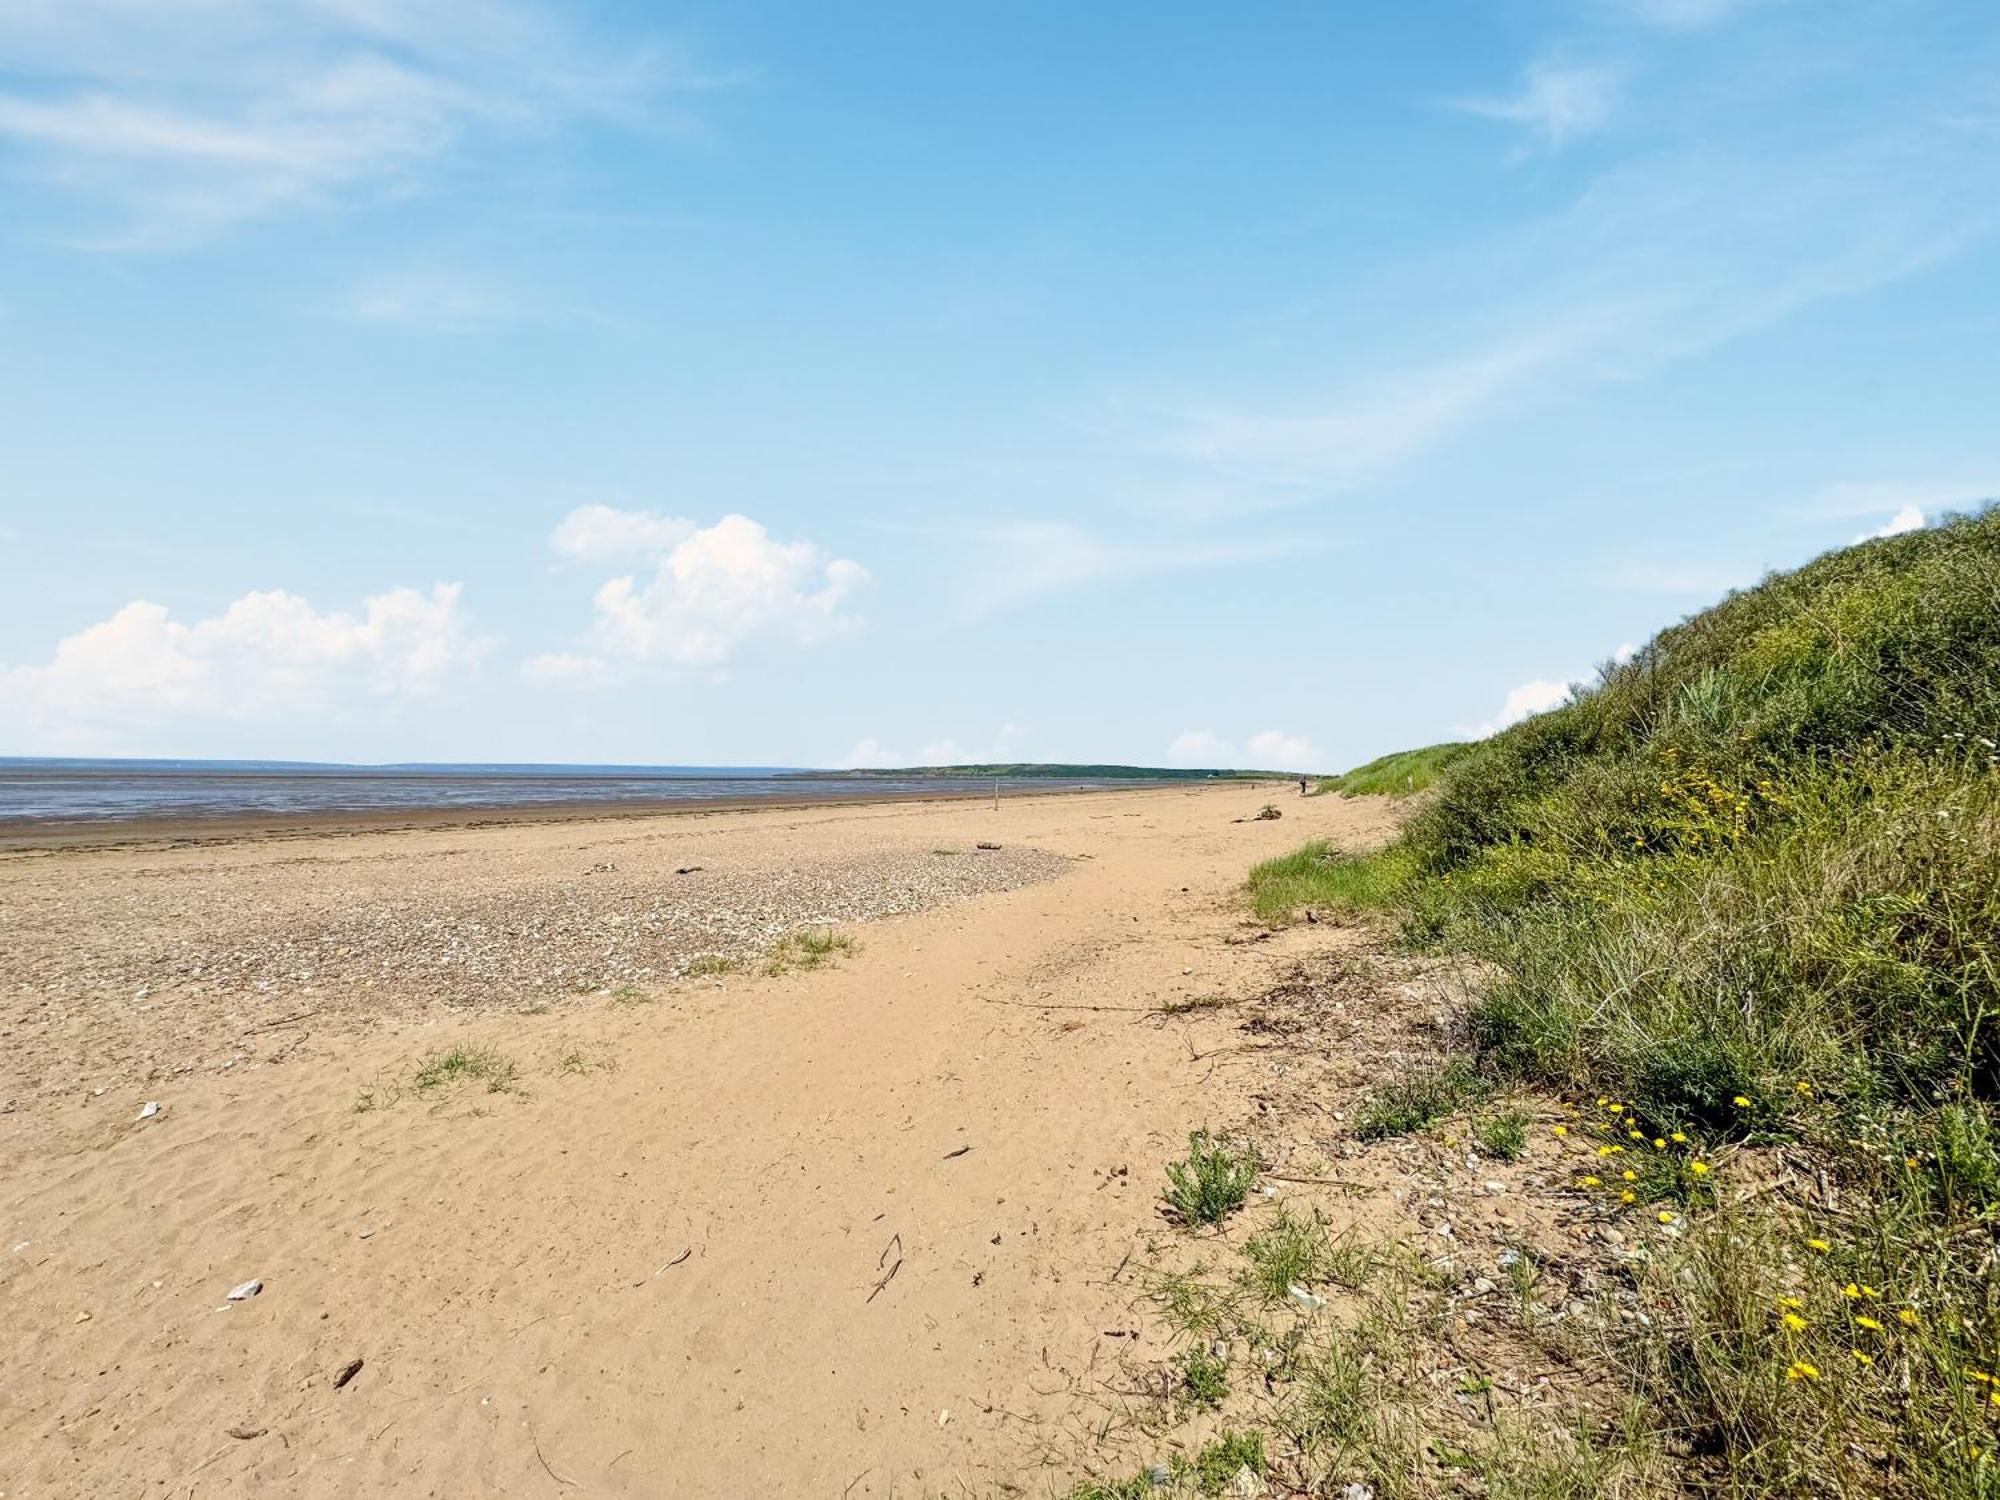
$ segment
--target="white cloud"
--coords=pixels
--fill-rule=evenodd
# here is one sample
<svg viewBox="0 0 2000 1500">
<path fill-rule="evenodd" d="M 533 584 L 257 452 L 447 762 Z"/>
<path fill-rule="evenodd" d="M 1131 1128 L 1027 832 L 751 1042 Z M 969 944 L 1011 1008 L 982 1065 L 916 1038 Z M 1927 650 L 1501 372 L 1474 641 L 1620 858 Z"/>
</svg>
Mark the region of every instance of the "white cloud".
<svg viewBox="0 0 2000 1500">
<path fill-rule="evenodd" d="M 1611 661 L 1615 665 L 1624 665 L 1630 662 L 1636 655 L 1639 649 L 1636 643 L 1626 642 L 1620 644 L 1612 653 Z"/>
<path fill-rule="evenodd" d="M 1469 114 L 1522 125 L 1540 137 L 1551 150 L 1600 128 L 1608 117 L 1616 92 L 1617 76 L 1608 68 L 1542 62 L 1529 67 L 1518 92 L 1508 96 L 1460 100 L 1455 107 Z"/>
<path fill-rule="evenodd" d="M 1242 767 L 1267 770 L 1300 771 L 1312 769 L 1319 761 L 1319 754 L 1306 737 L 1276 729 L 1263 730 L 1249 736 L 1240 750 L 1235 743 L 1206 728 L 1185 730 L 1173 739 L 1166 753 L 1167 765 L 1187 767 L 1226 769 Z"/>
<path fill-rule="evenodd" d="M 1894 536 L 1922 529 L 1927 523 L 1923 510 L 1916 505 L 1906 503 L 1899 507 L 1888 521 L 1875 529 L 1864 532 L 1855 538 L 1856 543 Z"/>
<path fill-rule="evenodd" d="M 867 571 L 851 559 L 830 558 L 811 541 L 778 542 L 755 520 L 732 513 L 709 527 L 679 533 L 683 524 L 658 515 L 588 507 L 568 517 L 552 542 L 574 556 L 603 557 L 615 552 L 650 551 L 659 555 L 651 576 L 628 575 L 610 579 L 596 591 L 590 639 L 594 655 L 610 664 L 714 669 L 723 667 L 739 649 L 755 641 L 810 646 L 859 623 L 844 607 L 868 580 Z"/>
<path fill-rule="evenodd" d="M 891 769 L 910 765 L 909 759 L 884 746 L 872 736 L 857 742 L 837 763 L 839 767 L 854 769 Z"/>
<path fill-rule="evenodd" d="M 50 189 L 107 205 L 124 220 L 123 244 L 142 246 L 185 243 L 249 218 L 417 191 L 437 168 L 475 140 L 536 136 L 584 118 L 634 120 L 659 111 L 664 97 L 713 84 L 654 42 L 613 52 L 592 42 L 555 8 L 527 0 L 265 0 L 252 6 L 209 0 L 13 0 L 0 10 L 0 50 L 7 82 L 0 86 L 0 136 L 13 142 L 24 176 Z"/>
<path fill-rule="evenodd" d="M 364 600 L 360 612 L 317 612 L 305 599 L 282 590 L 251 592 L 234 601 L 221 614 L 189 623 L 176 622 L 165 607 L 141 599 L 60 642 L 47 665 L 0 667 L 0 718 L 29 727 L 51 744 L 128 743 L 132 731 L 189 720 L 276 721 L 285 716 L 342 707 L 358 698 L 418 696 L 432 692 L 475 659 L 484 645 L 469 636 L 456 584 L 436 584 L 427 592 L 402 587 Z"/>
<path fill-rule="evenodd" d="M 1571 690 L 1569 683 L 1549 680 L 1536 680 L 1521 684 L 1508 692 L 1497 714 L 1486 722 L 1459 731 L 1468 739 L 1482 739 L 1534 715 L 1559 706 L 1569 698 Z"/>
<path fill-rule="evenodd" d="M 656 557 L 667 552 L 698 530 L 697 522 L 648 510 L 622 510 L 597 503 L 572 510 L 557 526 L 549 539 L 553 549 L 561 555 L 582 560 L 607 560 L 635 557 Z"/>
</svg>

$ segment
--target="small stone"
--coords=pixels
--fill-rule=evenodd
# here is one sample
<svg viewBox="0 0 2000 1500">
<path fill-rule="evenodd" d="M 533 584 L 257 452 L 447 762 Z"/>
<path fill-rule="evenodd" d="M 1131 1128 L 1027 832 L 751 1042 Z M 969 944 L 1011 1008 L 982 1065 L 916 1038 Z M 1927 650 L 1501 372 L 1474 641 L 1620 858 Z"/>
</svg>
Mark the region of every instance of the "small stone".
<svg viewBox="0 0 2000 1500">
<path fill-rule="evenodd" d="M 231 1302 L 242 1302 L 259 1295 L 264 1287 L 261 1280 L 253 1278 L 231 1289 L 227 1294 L 227 1300 Z"/>
<path fill-rule="evenodd" d="M 1483 1185 L 1486 1193 L 1496 1196 L 1503 1195 L 1507 1192 L 1507 1184 L 1500 1180 L 1487 1180 Z"/>
<path fill-rule="evenodd" d="M 74 1320 L 75 1323 L 80 1324 L 91 1321 L 93 1314 L 86 1310 L 78 1312 Z"/>
</svg>

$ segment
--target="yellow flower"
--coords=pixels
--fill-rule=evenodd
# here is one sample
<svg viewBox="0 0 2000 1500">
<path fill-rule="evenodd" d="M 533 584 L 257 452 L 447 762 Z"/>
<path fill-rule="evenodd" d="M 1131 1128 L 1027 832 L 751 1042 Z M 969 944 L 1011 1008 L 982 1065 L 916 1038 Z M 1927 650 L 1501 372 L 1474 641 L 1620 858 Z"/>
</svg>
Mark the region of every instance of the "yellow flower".
<svg viewBox="0 0 2000 1500">
<path fill-rule="evenodd" d="M 1599 1107 L 1606 1107 L 1609 1102 L 1608 1097 L 1604 1096 L 1599 1096 L 1596 1102 Z"/>
<path fill-rule="evenodd" d="M 1615 1114 L 1623 1112 L 1624 1107 L 1622 1103 L 1612 1102 L 1606 1106 L 1610 1112 Z"/>
<path fill-rule="evenodd" d="M 1553 1134 L 1558 1137 L 1562 1137 L 1567 1135 L 1568 1131 L 1567 1126 L 1558 1124 L 1553 1127 Z"/>
<path fill-rule="evenodd" d="M 1967 1371 L 1968 1379 L 1975 1383 L 1995 1385 L 1995 1377 L 1989 1373 L 1978 1371 Z"/>
<path fill-rule="evenodd" d="M 2000 1391 L 1990 1392 L 1989 1399 L 1990 1403 L 1996 1407 L 2000 1407 Z"/>
<path fill-rule="evenodd" d="M 1795 1361 L 1787 1369 L 1787 1379 L 1792 1381 L 1805 1380 L 1817 1381 L 1820 1377 L 1820 1373 L 1816 1367 L 1804 1361 Z"/>
<path fill-rule="evenodd" d="M 1858 1300 L 1861 1296 L 1859 1285 L 1851 1281 L 1843 1289 L 1843 1295 L 1852 1300 Z"/>
<path fill-rule="evenodd" d="M 1871 1300 L 1880 1300 L 1880 1291 L 1866 1284 L 1860 1284 L 1860 1292 L 1867 1298 Z"/>
<path fill-rule="evenodd" d="M 1748 1108 L 1752 1106 L 1752 1102 L 1750 1098 L 1741 1094 L 1734 1096 L 1732 1103 L 1739 1108 Z"/>
<path fill-rule="evenodd" d="M 1670 1139 L 1677 1144 L 1686 1144 L 1688 1139 L 1684 1132 L 1676 1131 L 1671 1134 Z"/>
<path fill-rule="evenodd" d="M 1600 1179 L 1593 1175 L 1586 1175 L 1581 1180 L 1581 1186 L 1588 1188 L 1594 1188 L 1600 1185 Z"/>
<path fill-rule="evenodd" d="M 1830 1243 L 1822 1239 L 1814 1238 L 1806 1242 L 1809 1248 L 1818 1253 L 1825 1254 L 1830 1253 L 1831 1247 Z"/>
<path fill-rule="evenodd" d="M 1813 1085 L 1808 1080 L 1799 1080 L 1795 1085 L 1795 1092 L 1802 1096 L 1810 1096 L 1813 1092 Z"/>
<path fill-rule="evenodd" d="M 1871 1317 L 1864 1315 L 1858 1315 L 1855 1320 L 1858 1326 L 1873 1332 L 1879 1332 L 1883 1330 L 1883 1324 Z"/>
<path fill-rule="evenodd" d="M 1697 1161 L 1690 1164 L 1690 1170 L 1693 1175 L 1700 1176 L 1706 1175 L 1712 1170 L 1706 1162 Z"/>
<path fill-rule="evenodd" d="M 1670 1211 L 1666 1210 L 1660 1210 L 1657 1215 L 1658 1220 L 1663 1224 L 1670 1224 L 1674 1222 L 1675 1215 Z"/>
<path fill-rule="evenodd" d="M 1858 1349 L 1851 1349 L 1850 1353 L 1857 1362 L 1865 1366 L 1873 1365 L 1874 1361 L 1873 1357 Z"/>
<path fill-rule="evenodd" d="M 1643 1140 L 1644 1138 L 1643 1132 L 1637 1129 L 1629 1129 L 1627 1138 Z"/>
<path fill-rule="evenodd" d="M 1802 1308 L 1804 1304 L 1801 1298 L 1791 1295 L 1787 1295 L 1777 1298 L 1778 1307 L 1795 1309 Z"/>
<path fill-rule="evenodd" d="M 1654 1138 L 1653 1145 L 1656 1150 L 1665 1150 L 1667 1142 L 1664 1138 Z"/>
<path fill-rule="evenodd" d="M 1787 1328 L 1794 1332 L 1802 1332 L 1809 1326 L 1807 1320 L 1794 1312 L 1788 1312 L 1783 1315 L 1782 1321 Z"/>
<path fill-rule="evenodd" d="M 1637 1180 L 1638 1175 L 1634 1170 L 1627 1169 L 1620 1174 L 1623 1181 L 1632 1182 Z"/>
<path fill-rule="evenodd" d="M 1636 1202 L 1636 1193 L 1629 1188 L 1621 1192 L 1620 1197 L 1621 1202 L 1628 1204 Z"/>
<path fill-rule="evenodd" d="M 1907 1326 L 1914 1327 L 1921 1327 L 1920 1317 L 1913 1309 L 1906 1307 L 1898 1311 L 1898 1320 Z"/>
</svg>

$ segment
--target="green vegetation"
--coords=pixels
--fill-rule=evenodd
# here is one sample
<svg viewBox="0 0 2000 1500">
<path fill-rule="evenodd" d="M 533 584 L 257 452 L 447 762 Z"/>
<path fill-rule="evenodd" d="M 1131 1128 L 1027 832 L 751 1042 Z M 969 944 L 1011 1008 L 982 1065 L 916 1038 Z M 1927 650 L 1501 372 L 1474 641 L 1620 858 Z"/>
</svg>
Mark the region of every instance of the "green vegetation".
<svg viewBox="0 0 2000 1500">
<path fill-rule="evenodd" d="M 1491 1084 L 1467 1059 L 1452 1056 L 1437 1067 L 1420 1069 L 1371 1089 L 1356 1120 L 1355 1133 L 1364 1140 L 1416 1133 L 1427 1129 L 1466 1104 L 1478 1100 L 1490 1092 Z"/>
<path fill-rule="evenodd" d="M 1485 1074 L 1581 1099 L 1596 1144 L 1577 1181 L 1612 1213 L 1679 1203 L 1658 1213 L 1673 1232 L 1644 1263 L 1641 1321 L 1618 1347 L 1636 1397 L 1737 1493 L 2000 1496 L 1995 1424 L 2000 1418 L 2000 1284 L 1991 1269 L 2000 1190 L 2000 509 L 1856 546 L 1768 580 L 1665 632 L 1574 700 L 1459 754 L 1395 845 L 1353 860 L 1312 848 L 1253 873 L 1251 890 L 1267 920 L 1329 895 L 1397 914 L 1409 944 L 1475 957 L 1493 977 L 1473 1009 L 1471 1052 Z M 1759 1146 L 1779 1149 L 1787 1166 L 1755 1165 Z"/>
<path fill-rule="evenodd" d="M 701 954 L 688 961 L 685 971 L 686 977 L 694 978 L 719 976 L 739 972 L 745 967 L 741 961 L 721 954 Z"/>
<path fill-rule="evenodd" d="M 409 1093 L 427 1097 L 469 1083 L 483 1083 L 487 1093 L 522 1093 L 517 1065 L 498 1050 L 488 1047 L 459 1046 L 424 1057 L 406 1082 L 399 1080 L 380 1080 L 358 1091 L 353 1107 L 358 1114 L 393 1106 Z"/>
<path fill-rule="evenodd" d="M 1188 1159 L 1167 1165 L 1168 1187 L 1164 1198 L 1184 1224 L 1216 1224 L 1243 1205 L 1260 1166 L 1254 1147 L 1237 1148 L 1203 1130 L 1190 1134 Z"/>
<path fill-rule="evenodd" d="M 1250 873 L 1249 887 L 1254 913 L 1269 925 L 1284 925 L 1305 908 L 1350 913 L 1382 908 L 1392 902 L 1400 890 L 1404 869 L 1402 862 L 1388 855 L 1359 858 L 1343 855 L 1325 840 L 1313 840 L 1291 853 L 1259 863 Z"/>
<path fill-rule="evenodd" d="M 420 1094 L 468 1082 L 482 1082 L 489 1093 L 513 1092 L 518 1087 L 518 1069 L 512 1061 L 493 1048 L 459 1046 L 430 1056 L 412 1074 L 411 1087 Z"/>
<path fill-rule="evenodd" d="M 798 970 L 815 971 L 837 956 L 850 955 L 859 947 L 853 938 L 827 930 L 805 929 L 788 934 L 773 945 L 766 957 L 765 973 L 775 976 Z"/>
<path fill-rule="evenodd" d="M 1229 1395 L 1226 1360 L 1205 1347 L 1197 1346 L 1186 1351 L 1179 1362 L 1181 1375 L 1180 1390 L 1186 1401 L 1195 1406 L 1208 1409 L 1218 1408 Z"/>
<path fill-rule="evenodd" d="M 1389 754 L 1338 776 L 1321 780 L 1315 788 L 1315 795 L 1336 792 L 1348 797 L 1364 795 L 1406 796 L 1428 789 L 1445 769 L 1475 747 L 1468 742 L 1448 742 L 1419 749 Z"/>
<path fill-rule="evenodd" d="M 1473 1128 L 1474 1137 L 1489 1154 L 1506 1161 L 1518 1160 L 1526 1150 L 1528 1117 L 1524 1111 L 1510 1109 L 1499 1111 L 1475 1121 Z"/>
</svg>

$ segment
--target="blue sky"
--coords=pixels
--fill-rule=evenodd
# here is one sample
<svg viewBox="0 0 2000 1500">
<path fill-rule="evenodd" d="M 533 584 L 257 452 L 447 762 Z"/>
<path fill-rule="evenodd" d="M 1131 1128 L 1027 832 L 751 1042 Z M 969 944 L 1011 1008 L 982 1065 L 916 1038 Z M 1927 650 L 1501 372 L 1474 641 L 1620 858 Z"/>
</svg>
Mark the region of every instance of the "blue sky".
<svg viewBox="0 0 2000 1500">
<path fill-rule="evenodd" d="M 1701 0 L 1395 5 L 646 5 L 633 0 L 11 0 L 0 29 L 0 753 L 822 764 L 1037 758 L 1336 767 L 1544 707 L 1596 663 L 1765 570 L 2000 494 L 2000 15 L 1977 3 Z"/>
</svg>

